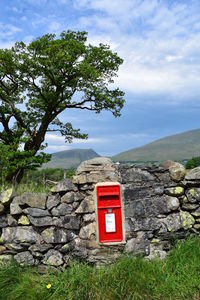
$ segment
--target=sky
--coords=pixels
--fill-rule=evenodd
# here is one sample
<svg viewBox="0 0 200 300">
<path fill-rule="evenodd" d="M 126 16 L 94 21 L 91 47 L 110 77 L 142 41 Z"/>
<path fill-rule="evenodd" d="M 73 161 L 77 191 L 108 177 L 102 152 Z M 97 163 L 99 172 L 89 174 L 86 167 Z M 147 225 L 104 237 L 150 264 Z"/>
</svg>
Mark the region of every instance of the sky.
<svg viewBox="0 0 200 300">
<path fill-rule="evenodd" d="M 125 98 L 126 102 L 119 118 L 114 118 L 111 113 L 104 111 L 98 115 L 92 112 L 73 110 L 66 111 L 62 114 L 60 119 L 66 122 L 71 122 L 75 128 L 80 128 L 82 132 L 90 134 L 88 140 L 76 140 L 71 144 L 66 144 L 61 136 L 48 133 L 45 139 L 49 146 L 45 151 L 51 153 L 69 149 L 82 148 L 91 148 L 101 155 L 110 156 L 129 149 L 141 146 L 162 137 L 194 129 L 200 128 L 200 7 L 200 0 L 86 0 L 0 0 L 0 48 L 10 47 L 17 41 L 23 41 L 27 43 L 46 33 L 54 33 L 58 35 L 64 30 L 88 31 L 88 42 L 94 45 L 101 43 L 108 44 L 124 61 L 119 70 L 118 75 L 115 79 L 115 85 L 125 92 Z"/>
</svg>

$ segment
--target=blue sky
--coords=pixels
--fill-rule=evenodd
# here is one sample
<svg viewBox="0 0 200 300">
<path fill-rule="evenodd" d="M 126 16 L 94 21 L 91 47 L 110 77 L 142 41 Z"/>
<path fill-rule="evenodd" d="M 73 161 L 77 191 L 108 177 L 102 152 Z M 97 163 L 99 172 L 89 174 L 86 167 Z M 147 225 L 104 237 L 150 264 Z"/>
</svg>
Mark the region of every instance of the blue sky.
<svg viewBox="0 0 200 300">
<path fill-rule="evenodd" d="M 46 152 L 55 152 L 67 149 L 80 148 L 92 148 L 102 155 L 112 155 L 147 143 L 165 136 L 193 129 L 200 128 L 200 1 L 186 0 L 89 0 L 0 0 L 0 48 L 9 47 L 15 42 L 23 40 L 28 43 L 35 38 L 46 33 L 59 33 L 64 30 L 87 30 L 89 42 L 96 45 L 101 42 L 110 45 L 112 50 L 118 53 L 124 60 L 114 84 L 125 91 L 125 98 L 126 102 L 120 118 L 114 118 L 109 112 L 102 112 L 99 116 L 91 112 L 72 110 L 62 114 L 61 119 L 65 121 L 71 121 L 75 128 L 81 128 L 83 132 L 89 133 L 88 141 L 75 140 L 73 144 L 65 144 L 63 137 L 53 134 L 47 134 L 46 140 L 49 145 Z"/>
</svg>

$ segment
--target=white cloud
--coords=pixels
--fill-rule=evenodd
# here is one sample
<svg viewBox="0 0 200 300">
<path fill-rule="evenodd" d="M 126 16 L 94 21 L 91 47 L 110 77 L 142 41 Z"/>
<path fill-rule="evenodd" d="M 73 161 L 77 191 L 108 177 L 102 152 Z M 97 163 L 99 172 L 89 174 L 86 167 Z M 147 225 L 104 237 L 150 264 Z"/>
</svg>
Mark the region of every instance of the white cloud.
<svg viewBox="0 0 200 300">
<path fill-rule="evenodd" d="M 119 75 L 115 82 L 120 88 L 132 93 L 149 94 L 147 93 L 166 94 L 173 99 L 177 97 L 184 100 L 190 96 L 200 96 L 200 60 L 199 56 L 200 48 L 200 36 L 199 32 L 200 24 L 200 15 L 199 17 L 200 3 L 197 1 L 174 1 L 170 2 L 166 1 L 150 0 L 117 0 L 113 1 L 99 0 L 78 0 L 74 2 L 76 9 L 83 10 L 90 9 L 94 12 L 86 17 L 81 17 L 79 21 L 81 26 L 85 26 L 90 33 L 89 38 L 94 44 L 102 42 L 114 45 L 113 49 L 124 59 L 124 64 L 120 68 Z"/>
</svg>

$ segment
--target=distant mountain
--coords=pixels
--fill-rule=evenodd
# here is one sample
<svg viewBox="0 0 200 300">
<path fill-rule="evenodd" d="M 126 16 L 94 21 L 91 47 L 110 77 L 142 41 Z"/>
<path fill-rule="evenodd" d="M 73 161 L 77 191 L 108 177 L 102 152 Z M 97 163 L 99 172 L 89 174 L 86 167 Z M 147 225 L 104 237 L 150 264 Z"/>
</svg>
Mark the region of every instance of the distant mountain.
<svg viewBox="0 0 200 300">
<path fill-rule="evenodd" d="M 130 161 L 153 161 L 178 160 L 178 161 L 190 158 L 196 156 L 200 156 L 200 128 L 195 130 L 189 131 L 183 133 L 170 136 L 157 140 L 146 145 L 138 148 L 134 148 L 124 152 L 117 154 L 111 158 L 115 161 L 125 161 L 123 162 Z"/>
<path fill-rule="evenodd" d="M 95 152 L 94 150 L 90 149 L 74 149 L 72 150 L 67 150 L 59 152 L 53 153 L 51 159 L 51 161 L 45 164 L 43 164 L 42 168 L 60 168 L 67 169 L 73 167 L 75 168 L 83 161 L 91 159 L 95 157 L 99 157 L 100 155 Z"/>
</svg>

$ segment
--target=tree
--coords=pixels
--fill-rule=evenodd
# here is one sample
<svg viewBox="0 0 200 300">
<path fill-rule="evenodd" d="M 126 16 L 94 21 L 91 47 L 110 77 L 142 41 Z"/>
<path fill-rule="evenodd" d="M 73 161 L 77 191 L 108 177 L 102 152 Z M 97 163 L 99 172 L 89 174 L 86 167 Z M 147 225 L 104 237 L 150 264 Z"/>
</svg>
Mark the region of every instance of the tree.
<svg viewBox="0 0 200 300">
<path fill-rule="evenodd" d="M 78 32 L 68 31 L 61 33 L 59 39 L 53 34 L 47 34 L 35 40 L 27 45 L 22 42 L 18 42 L 10 49 L 0 49 L 0 142 L 1 148 L 6 147 L 13 153 L 8 158 L 9 164 L 15 166 L 8 171 L 7 179 L 11 180 L 14 178 L 17 182 L 21 181 L 25 169 L 38 166 L 50 159 L 49 156 L 40 151 L 45 148 L 44 142 L 46 133 L 50 131 L 59 132 L 64 136 L 66 142 L 72 142 L 73 138 L 87 139 L 87 134 L 80 133 L 80 129 L 74 129 L 71 123 L 64 123 L 60 121 L 58 117 L 60 113 L 67 109 L 75 109 L 88 110 L 99 113 L 103 110 L 111 111 L 115 117 L 120 116 L 120 112 L 124 104 L 124 93 L 117 88 L 113 89 L 109 89 L 109 85 L 113 83 L 113 79 L 117 74 L 119 66 L 123 61 L 117 54 L 112 52 L 108 45 L 101 44 L 94 46 L 87 44 L 87 32 Z M 15 164 L 19 160 L 24 163 Z M 4 163 L 0 155 L 0 160 L 2 164 Z"/>
</svg>

